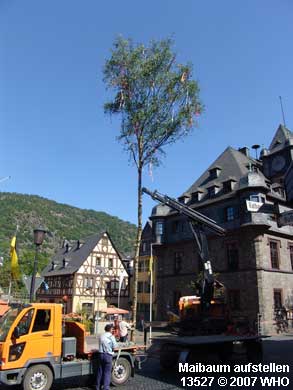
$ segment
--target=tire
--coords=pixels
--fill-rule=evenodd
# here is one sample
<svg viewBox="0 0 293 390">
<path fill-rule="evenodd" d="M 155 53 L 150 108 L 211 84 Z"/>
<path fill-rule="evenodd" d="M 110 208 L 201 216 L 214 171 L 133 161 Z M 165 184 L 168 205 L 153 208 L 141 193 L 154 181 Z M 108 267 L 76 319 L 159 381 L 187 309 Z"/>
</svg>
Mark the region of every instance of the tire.
<svg viewBox="0 0 293 390">
<path fill-rule="evenodd" d="M 130 363 L 126 358 L 120 357 L 113 362 L 113 367 L 111 377 L 111 382 L 114 386 L 118 386 L 126 383 L 129 379 L 131 375 L 131 367 Z"/>
<path fill-rule="evenodd" d="M 171 344 L 165 344 L 161 347 L 160 356 L 160 366 L 162 370 L 171 370 L 175 367 L 178 362 L 179 355 L 180 353 L 176 347 Z"/>
<path fill-rule="evenodd" d="M 230 360 L 233 354 L 233 345 L 230 341 L 230 343 L 224 343 L 219 345 L 218 350 L 218 355 L 221 361 L 226 362 Z"/>
<path fill-rule="evenodd" d="M 53 374 L 51 370 L 48 366 L 40 364 L 39 365 L 35 365 L 30 367 L 25 374 L 22 386 L 23 386 L 23 390 L 48 390 L 51 388 L 53 381 Z"/>
<path fill-rule="evenodd" d="M 251 341 L 246 343 L 247 353 L 246 351 L 247 359 L 248 361 L 254 363 L 258 363 L 262 362 L 263 358 L 263 354 L 262 341 L 260 340 L 256 340 L 258 341 Z"/>
</svg>

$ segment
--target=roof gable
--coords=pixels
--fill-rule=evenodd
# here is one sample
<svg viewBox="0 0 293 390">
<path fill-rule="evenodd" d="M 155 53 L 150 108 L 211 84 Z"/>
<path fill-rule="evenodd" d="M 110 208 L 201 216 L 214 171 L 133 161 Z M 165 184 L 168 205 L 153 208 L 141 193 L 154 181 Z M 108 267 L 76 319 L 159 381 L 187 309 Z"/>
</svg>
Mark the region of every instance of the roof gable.
<svg viewBox="0 0 293 390">
<path fill-rule="evenodd" d="M 88 257 L 105 234 L 119 258 L 125 269 L 126 270 L 125 266 L 122 260 L 119 252 L 116 248 L 108 232 L 105 231 L 94 235 L 85 240 L 83 245 L 79 247 L 77 242 L 67 251 L 65 247 L 60 249 L 52 258 L 52 262 L 48 264 L 42 272 L 42 276 L 47 276 L 66 275 L 75 273 L 80 267 Z M 64 268 L 64 260 L 66 260 L 67 265 Z M 52 269 L 52 264 L 53 262 L 56 268 Z"/>
<path fill-rule="evenodd" d="M 293 135 L 289 129 L 288 129 L 283 125 L 279 125 L 279 126 L 274 136 L 270 145 L 269 150 L 270 152 L 274 152 L 278 150 L 283 149 L 287 141 L 291 138 L 293 138 Z"/>
</svg>

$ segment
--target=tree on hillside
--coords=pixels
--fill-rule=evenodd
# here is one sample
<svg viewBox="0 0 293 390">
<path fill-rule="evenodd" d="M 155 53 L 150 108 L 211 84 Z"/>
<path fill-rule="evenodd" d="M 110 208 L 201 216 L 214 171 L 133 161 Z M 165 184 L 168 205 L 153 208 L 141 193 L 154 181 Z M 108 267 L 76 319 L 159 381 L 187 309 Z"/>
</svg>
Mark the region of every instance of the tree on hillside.
<svg viewBox="0 0 293 390">
<path fill-rule="evenodd" d="M 105 113 L 112 114 L 121 114 L 121 127 L 118 139 L 124 146 L 137 170 L 137 212 L 138 224 L 135 248 L 134 275 L 133 318 L 136 322 L 138 261 L 142 229 L 142 180 L 143 168 L 147 165 L 158 166 L 163 153 L 163 147 L 173 143 L 189 134 L 195 123 L 193 119 L 202 112 L 202 106 L 199 100 L 199 90 L 198 83 L 192 79 L 192 64 L 181 64 L 176 61 L 176 56 L 172 49 L 173 41 L 169 39 L 157 41 L 152 41 L 146 46 L 142 44 L 135 44 L 130 40 L 119 37 L 114 43 L 110 58 L 106 61 L 104 69 L 104 80 L 108 89 L 113 92 L 113 98 L 104 104 Z"/>
</svg>

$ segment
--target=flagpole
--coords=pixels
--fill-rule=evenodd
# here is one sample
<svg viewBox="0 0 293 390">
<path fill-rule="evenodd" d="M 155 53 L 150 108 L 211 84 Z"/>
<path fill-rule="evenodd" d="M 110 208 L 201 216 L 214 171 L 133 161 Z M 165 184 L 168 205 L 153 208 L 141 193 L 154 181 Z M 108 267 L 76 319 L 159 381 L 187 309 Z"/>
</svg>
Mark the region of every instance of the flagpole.
<svg viewBox="0 0 293 390">
<path fill-rule="evenodd" d="M 12 282 L 11 277 L 9 282 L 8 297 L 8 305 L 10 302 L 11 290 L 12 286 Z"/>
<path fill-rule="evenodd" d="M 122 286 L 124 278 L 125 277 L 127 276 L 124 269 L 121 270 L 123 271 L 120 270 L 119 280 L 118 297 L 118 308 L 120 308 L 120 298 Z"/>
<path fill-rule="evenodd" d="M 153 281 L 153 243 L 151 243 L 150 246 L 150 255 L 151 259 L 150 270 L 150 312 L 149 319 L 150 323 L 149 332 L 149 339 L 150 345 L 152 342 L 152 304 L 152 299 Z"/>
</svg>

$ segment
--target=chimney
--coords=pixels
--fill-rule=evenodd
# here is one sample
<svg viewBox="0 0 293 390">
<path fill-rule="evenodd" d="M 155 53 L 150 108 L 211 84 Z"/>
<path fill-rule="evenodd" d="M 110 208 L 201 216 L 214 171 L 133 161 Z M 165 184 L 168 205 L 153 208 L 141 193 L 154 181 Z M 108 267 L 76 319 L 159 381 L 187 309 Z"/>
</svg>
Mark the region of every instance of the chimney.
<svg viewBox="0 0 293 390">
<path fill-rule="evenodd" d="M 77 249 L 76 247 L 77 250 L 80 249 L 80 240 L 77 240 Z"/>
<path fill-rule="evenodd" d="M 239 148 L 238 151 L 245 155 L 245 156 L 250 157 L 249 154 L 249 148 L 247 147 L 241 147 L 243 148 Z"/>
<path fill-rule="evenodd" d="M 260 159 L 264 158 L 263 157 L 268 155 L 269 153 L 268 149 L 264 148 L 260 151 Z"/>
</svg>

